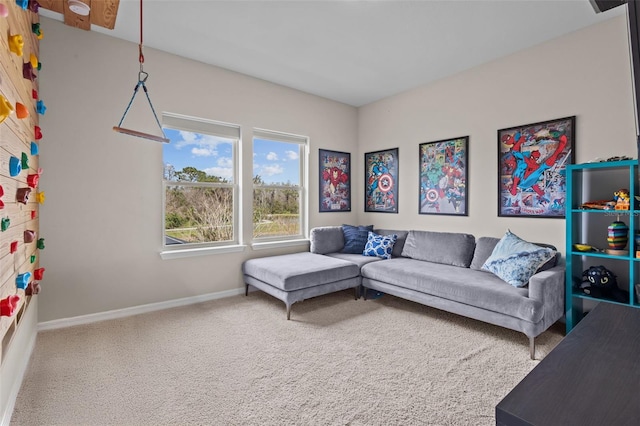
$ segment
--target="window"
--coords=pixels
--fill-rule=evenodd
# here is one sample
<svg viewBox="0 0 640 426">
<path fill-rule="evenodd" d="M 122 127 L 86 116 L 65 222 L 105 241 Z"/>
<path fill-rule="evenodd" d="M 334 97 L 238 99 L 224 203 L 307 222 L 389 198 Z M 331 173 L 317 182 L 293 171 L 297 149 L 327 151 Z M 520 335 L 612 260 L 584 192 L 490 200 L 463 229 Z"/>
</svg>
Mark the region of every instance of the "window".
<svg viewBox="0 0 640 426">
<path fill-rule="evenodd" d="M 239 223 L 237 163 L 238 142 L 240 138 L 240 126 L 203 119 L 163 113 L 163 128 L 171 143 L 163 145 L 163 156 L 164 218 L 163 245 L 166 250 L 213 246 L 239 245 Z"/>
<path fill-rule="evenodd" d="M 253 236 L 254 240 L 281 240 L 302 238 L 305 231 L 307 194 L 306 188 L 305 163 L 307 148 L 307 137 L 254 129 L 253 138 Z"/>
</svg>

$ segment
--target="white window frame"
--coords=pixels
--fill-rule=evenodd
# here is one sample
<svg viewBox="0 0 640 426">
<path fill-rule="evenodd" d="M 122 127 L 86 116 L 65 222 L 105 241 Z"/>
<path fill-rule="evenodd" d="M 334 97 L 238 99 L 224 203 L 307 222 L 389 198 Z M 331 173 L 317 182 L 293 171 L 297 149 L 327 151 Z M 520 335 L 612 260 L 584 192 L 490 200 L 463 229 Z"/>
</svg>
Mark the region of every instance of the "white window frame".
<svg viewBox="0 0 640 426">
<path fill-rule="evenodd" d="M 252 138 L 252 154 L 255 139 L 262 139 L 271 140 L 277 142 L 285 142 L 298 144 L 300 155 L 299 185 L 298 190 L 300 195 L 299 206 L 299 234 L 293 235 L 286 235 L 271 237 L 263 237 L 255 238 L 253 235 L 253 219 L 252 222 L 252 236 L 251 245 L 253 249 L 265 249 L 303 244 L 308 244 L 308 180 L 309 137 L 305 136 L 258 128 L 254 128 Z M 252 205 L 251 209 L 253 213 L 253 194 L 256 189 L 281 189 L 286 187 L 278 185 L 256 185 L 253 181 L 254 174 L 252 169 Z"/>
<path fill-rule="evenodd" d="M 240 167 L 241 149 L 241 129 L 239 125 L 201 118 L 166 112 L 162 113 L 162 127 L 221 137 L 232 140 L 233 166 L 233 175 L 231 183 L 197 183 L 168 181 L 163 178 L 162 192 L 162 249 L 160 254 L 163 259 L 170 259 L 217 253 L 224 253 L 242 251 L 245 246 L 241 244 L 242 238 L 242 216 L 240 184 L 241 171 Z M 233 196 L 233 239 L 229 241 L 217 242 L 189 243 L 170 245 L 165 244 L 166 191 L 168 187 L 178 185 L 197 187 L 213 187 L 232 188 Z"/>
</svg>

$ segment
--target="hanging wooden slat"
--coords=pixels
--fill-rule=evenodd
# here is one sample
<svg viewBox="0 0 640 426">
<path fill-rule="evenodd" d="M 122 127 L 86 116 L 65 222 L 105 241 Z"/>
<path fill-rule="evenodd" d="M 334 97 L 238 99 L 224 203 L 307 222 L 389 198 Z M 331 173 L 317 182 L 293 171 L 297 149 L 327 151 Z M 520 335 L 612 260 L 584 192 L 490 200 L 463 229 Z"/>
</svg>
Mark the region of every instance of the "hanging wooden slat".
<svg viewBox="0 0 640 426">
<path fill-rule="evenodd" d="M 91 23 L 90 16 L 82 16 L 75 13 L 70 10 L 68 6 L 68 1 L 64 0 L 64 9 L 63 7 L 64 22 L 65 24 L 73 27 L 82 29 L 87 31 L 91 29 Z M 82 2 L 90 6 L 91 0 L 79 0 Z"/>
<path fill-rule="evenodd" d="M 109 29 L 113 29 L 115 25 L 120 0 L 93 0 L 91 3 L 91 13 L 90 11 L 91 24 L 97 25 Z"/>
<path fill-rule="evenodd" d="M 64 18 L 64 23 L 70 26 L 86 30 L 90 30 L 92 24 L 112 30 L 115 26 L 120 0 L 79 0 L 90 6 L 90 12 L 88 16 L 77 15 L 69 10 L 67 0 L 43 0 L 39 2 L 41 8 L 50 10 L 57 13 L 63 14 Z"/>
<path fill-rule="evenodd" d="M 64 1 L 62 0 L 38 0 L 38 2 L 42 8 L 50 10 L 54 12 L 61 13 L 62 15 L 64 8 Z"/>
<path fill-rule="evenodd" d="M 113 129 L 114 131 L 132 136 L 134 136 L 159 142 L 168 143 L 170 142 L 170 139 L 151 134 L 141 132 L 117 126 L 114 126 Z"/>
</svg>

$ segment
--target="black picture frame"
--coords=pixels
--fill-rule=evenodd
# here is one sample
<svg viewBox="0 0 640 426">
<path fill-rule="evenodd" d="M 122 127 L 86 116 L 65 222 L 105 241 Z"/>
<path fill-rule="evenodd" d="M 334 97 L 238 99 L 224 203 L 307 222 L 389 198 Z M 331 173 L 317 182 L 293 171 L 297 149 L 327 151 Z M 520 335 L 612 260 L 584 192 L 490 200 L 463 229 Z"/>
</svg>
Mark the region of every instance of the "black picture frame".
<svg viewBox="0 0 640 426">
<path fill-rule="evenodd" d="M 319 149 L 319 212 L 347 212 L 351 211 L 351 154 L 346 152 L 335 151 L 323 149 Z"/>
<path fill-rule="evenodd" d="M 398 194 L 399 148 L 389 149 L 365 153 L 364 157 L 365 165 L 365 179 L 364 212 L 398 213 Z"/>
<path fill-rule="evenodd" d="M 468 158 L 469 136 L 464 136 L 419 144 L 419 200 L 418 204 L 419 214 L 451 215 L 460 216 L 468 216 Z"/>
<path fill-rule="evenodd" d="M 565 218 L 566 192 L 566 164 L 574 164 L 575 152 L 575 116 L 561 118 L 497 130 L 498 146 L 498 217 Z"/>
</svg>

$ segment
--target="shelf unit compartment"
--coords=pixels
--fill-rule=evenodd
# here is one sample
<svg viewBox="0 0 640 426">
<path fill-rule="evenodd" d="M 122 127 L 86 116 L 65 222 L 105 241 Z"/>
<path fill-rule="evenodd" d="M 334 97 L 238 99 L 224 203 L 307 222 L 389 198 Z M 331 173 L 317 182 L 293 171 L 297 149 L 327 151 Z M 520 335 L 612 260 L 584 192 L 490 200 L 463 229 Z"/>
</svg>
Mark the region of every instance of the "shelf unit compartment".
<svg viewBox="0 0 640 426">
<path fill-rule="evenodd" d="M 568 332 L 581 320 L 584 315 L 598 303 L 615 303 L 629 306 L 640 307 L 639 299 L 635 293 L 635 283 L 640 284 L 640 259 L 635 257 L 636 245 L 633 235 L 640 232 L 639 219 L 640 209 L 635 197 L 638 193 L 638 160 L 626 160 L 624 161 L 567 165 L 566 256 L 566 327 Z M 629 293 L 621 301 L 594 297 L 584 294 L 574 286 L 582 281 L 582 273 L 590 267 L 601 265 L 616 274 L 618 288 Z M 604 251 L 609 248 L 607 240 L 609 224 L 617 220 L 624 222 L 628 227 L 628 243 L 624 249 L 628 253 L 621 255 L 609 254 Z M 629 190 L 631 202 L 628 210 L 582 209 L 583 203 L 605 200 L 613 200 L 615 191 L 625 188 Z M 600 249 L 597 251 L 581 252 L 574 248 L 573 244 L 585 244 Z"/>
</svg>

